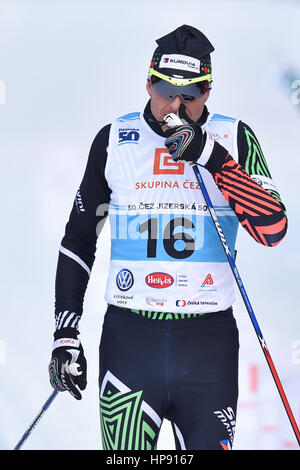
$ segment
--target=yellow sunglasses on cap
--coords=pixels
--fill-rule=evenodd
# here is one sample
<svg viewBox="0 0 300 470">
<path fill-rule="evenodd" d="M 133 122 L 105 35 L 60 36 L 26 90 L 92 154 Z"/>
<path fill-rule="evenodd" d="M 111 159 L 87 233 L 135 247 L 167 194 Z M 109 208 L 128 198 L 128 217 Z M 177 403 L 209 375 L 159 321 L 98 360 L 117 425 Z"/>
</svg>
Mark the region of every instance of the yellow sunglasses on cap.
<svg viewBox="0 0 300 470">
<path fill-rule="evenodd" d="M 182 79 L 174 77 L 171 77 L 167 75 L 161 73 L 155 70 L 151 67 L 150 66 L 149 73 L 149 78 L 153 75 L 166 81 L 176 86 L 184 86 L 195 83 L 205 81 L 212 81 L 212 77 L 211 74 L 207 74 L 203 76 L 199 77 L 191 78 L 184 78 Z"/>
<path fill-rule="evenodd" d="M 211 82 L 211 74 L 207 74 L 204 76 L 188 79 L 181 79 L 167 76 L 157 71 L 150 67 L 149 74 L 149 79 L 152 87 L 157 94 L 161 97 L 171 102 L 176 96 L 180 96 L 184 102 L 190 102 L 195 100 L 199 98 L 204 95 L 207 90 L 204 82 Z"/>
</svg>

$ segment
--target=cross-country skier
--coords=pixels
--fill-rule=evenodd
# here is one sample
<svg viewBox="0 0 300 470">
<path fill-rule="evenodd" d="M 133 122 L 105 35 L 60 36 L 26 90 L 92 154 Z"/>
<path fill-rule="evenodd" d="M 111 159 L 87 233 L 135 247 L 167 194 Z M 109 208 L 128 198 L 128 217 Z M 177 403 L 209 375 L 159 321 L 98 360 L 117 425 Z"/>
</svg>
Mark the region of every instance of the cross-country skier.
<svg viewBox="0 0 300 470">
<path fill-rule="evenodd" d="M 78 329 L 83 310 L 83 303 L 95 256 L 97 239 L 105 220 L 109 218 L 111 230 L 111 257 L 105 297 L 107 304 L 100 345 L 100 417 L 103 449 L 155 449 L 162 421 L 167 418 L 172 424 L 177 449 L 231 449 L 233 444 L 238 394 L 238 331 L 232 308 L 234 301 L 234 279 L 213 223 L 189 162 L 197 161 L 232 254 L 239 224 L 259 243 L 269 247 L 275 246 L 284 238 L 287 228 L 285 209 L 274 183 L 259 143 L 252 129 L 242 119 L 209 113 L 206 103 L 211 92 L 212 79 L 211 54 L 214 48 L 206 36 L 192 26 L 183 25 L 158 40 L 150 65 L 146 85 L 150 98 L 143 111 L 134 112 L 118 117 L 99 131 L 92 144 L 85 172 L 76 196 L 60 247 L 56 279 L 55 323 L 54 342 L 49 370 L 52 387 L 62 391 L 67 390 L 78 400 L 86 386 L 86 361 Z M 169 127 L 166 117 L 171 113 L 176 114 L 184 124 L 181 128 Z M 182 143 L 180 148 L 174 145 L 174 137 L 180 128 Z"/>
</svg>

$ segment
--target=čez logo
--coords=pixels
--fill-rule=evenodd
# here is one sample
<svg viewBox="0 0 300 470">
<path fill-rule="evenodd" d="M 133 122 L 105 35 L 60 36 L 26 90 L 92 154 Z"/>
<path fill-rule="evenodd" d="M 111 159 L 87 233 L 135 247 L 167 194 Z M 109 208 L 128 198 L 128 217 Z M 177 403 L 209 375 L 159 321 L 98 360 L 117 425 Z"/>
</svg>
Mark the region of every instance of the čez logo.
<svg viewBox="0 0 300 470">
<path fill-rule="evenodd" d="M 140 137 L 138 130 L 139 129 L 130 128 L 132 129 L 123 128 L 119 129 L 119 138 L 118 145 L 129 143 L 132 143 L 137 144 Z"/>
<path fill-rule="evenodd" d="M 123 269 L 117 274 L 116 279 L 116 283 L 118 288 L 122 291 L 126 291 L 130 289 L 133 285 L 134 281 L 133 274 L 127 269 Z"/>
</svg>

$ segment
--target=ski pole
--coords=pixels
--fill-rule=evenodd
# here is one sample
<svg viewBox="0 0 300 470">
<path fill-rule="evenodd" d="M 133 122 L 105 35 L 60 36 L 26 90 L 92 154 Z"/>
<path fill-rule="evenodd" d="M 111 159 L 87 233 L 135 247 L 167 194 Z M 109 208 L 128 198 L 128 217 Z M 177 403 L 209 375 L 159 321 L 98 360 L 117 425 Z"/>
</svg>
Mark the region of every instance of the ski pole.
<svg viewBox="0 0 300 470">
<path fill-rule="evenodd" d="M 261 330 L 255 315 L 241 278 L 236 265 L 220 223 L 200 172 L 198 166 L 202 166 L 193 161 L 192 163 L 193 171 L 198 182 L 205 201 L 208 207 L 211 217 L 224 250 L 238 287 L 252 323 L 272 375 L 279 393 L 299 446 L 300 446 L 300 432 L 296 421 L 291 409 L 282 385 Z M 183 124 L 179 116 L 171 113 L 164 118 L 166 124 L 170 127 L 175 127 Z"/>
<path fill-rule="evenodd" d="M 233 257 L 231 253 L 223 231 L 217 216 L 198 167 L 198 163 L 193 163 L 193 169 L 206 203 L 209 209 L 210 214 L 223 247 L 234 276 L 238 287 L 253 325 L 269 367 L 290 422 L 294 432 L 299 446 L 300 446 L 300 432 L 280 380 L 264 338 L 256 318 L 252 307 L 246 292 L 244 285 L 240 276 Z"/>
<path fill-rule="evenodd" d="M 31 433 L 37 424 L 51 404 L 59 392 L 56 390 L 54 390 L 49 397 L 42 407 L 40 411 L 34 420 L 25 432 L 13 450 L 20 450 L 20 449 Z"/>
</svg>

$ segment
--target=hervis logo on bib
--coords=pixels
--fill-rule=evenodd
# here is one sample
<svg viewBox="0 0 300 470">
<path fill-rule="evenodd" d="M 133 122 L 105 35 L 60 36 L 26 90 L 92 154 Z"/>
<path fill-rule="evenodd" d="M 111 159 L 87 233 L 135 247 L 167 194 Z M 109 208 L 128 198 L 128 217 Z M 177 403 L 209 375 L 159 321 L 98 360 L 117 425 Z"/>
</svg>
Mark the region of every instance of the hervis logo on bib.
<svg viewBox="0 0 300 470">
<path fill-rule="evenodd" d="M 170 275 L 166 273 L 160 272 L 153 272 L 155 273 L 148 274 L 145 279 L 146 284 L 150 287 L 159 289 L 166 288 L 170 286 L 174 283 L 174 278 Z"/>
</svg>

